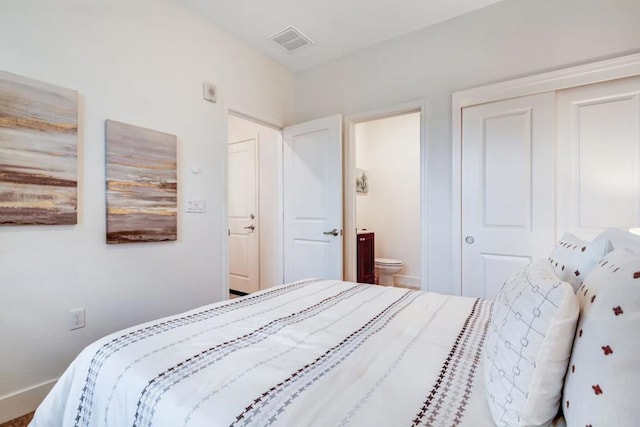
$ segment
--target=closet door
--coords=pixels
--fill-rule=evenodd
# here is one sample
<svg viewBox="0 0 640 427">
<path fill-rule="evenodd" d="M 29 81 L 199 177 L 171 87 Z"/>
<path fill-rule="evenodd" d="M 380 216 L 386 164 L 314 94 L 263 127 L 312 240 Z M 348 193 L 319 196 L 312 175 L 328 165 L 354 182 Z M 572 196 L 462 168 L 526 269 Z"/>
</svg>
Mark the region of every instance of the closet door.
<svg viewBox="0 0 640 427">
<path fill-rule="evenodd" d="M 462 154 L 462 293 L 466 296 L 493 298 L 504 282 L 514 270 L 537 257 L 547 257 L 554 243 L 554 153 L 555 131 L 555 93 L 546 93 L 469 107 L 463 110 Z"/>
<path fill-rule="evenodd" d="M 591 239 L 606 228 L 612 227 L 627 228 L 640 226 L 640 77 L 633 77 L 558 91 L 558 215 L 557 232 L 559 236 L 566 231 L 572 232 L 582 238 Z"/>
</svg>

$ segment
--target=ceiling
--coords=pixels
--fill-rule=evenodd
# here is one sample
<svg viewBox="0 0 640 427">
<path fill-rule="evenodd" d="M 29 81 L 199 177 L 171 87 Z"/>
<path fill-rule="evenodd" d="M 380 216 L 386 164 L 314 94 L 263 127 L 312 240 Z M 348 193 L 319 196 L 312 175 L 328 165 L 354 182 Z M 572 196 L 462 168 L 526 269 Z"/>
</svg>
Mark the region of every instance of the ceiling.
<svg viewBox="0 0 640 427">
<path fill-rule="evenodd" d="M 423 28 L 498 2 L 497 0 L 288 0 L 176 0 L 191 7 L 216 25 L 295 72 L 320 64 L 382 42 Z M 294 26 L 315 43 L 292 52 L 286 50 L 266 38 L 290 25 Z"/>
</svg>

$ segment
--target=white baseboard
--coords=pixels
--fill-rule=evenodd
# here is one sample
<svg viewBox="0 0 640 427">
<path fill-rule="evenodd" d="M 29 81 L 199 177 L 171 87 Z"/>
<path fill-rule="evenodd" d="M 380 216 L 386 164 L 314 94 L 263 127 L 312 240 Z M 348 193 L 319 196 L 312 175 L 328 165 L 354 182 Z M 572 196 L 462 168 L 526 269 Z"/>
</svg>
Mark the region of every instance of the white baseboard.
<svg viewBox="0 0 640 427">
<path fill-rule="evenodd" d="M 402 275 L 396 274 L 398 275 L 394 275 L 395 279 L 395 284 L 412 288 L 421 289 L 421 278 L 413 276 Z"/>
<path fill-rule="evenodd" d="M 53 379 L 32 387 L 7 395 L 0 397 L 0 424 L 19 417 L 28 413 L 34 411 L 54 385 L 58 379 Z"/>
</svg>

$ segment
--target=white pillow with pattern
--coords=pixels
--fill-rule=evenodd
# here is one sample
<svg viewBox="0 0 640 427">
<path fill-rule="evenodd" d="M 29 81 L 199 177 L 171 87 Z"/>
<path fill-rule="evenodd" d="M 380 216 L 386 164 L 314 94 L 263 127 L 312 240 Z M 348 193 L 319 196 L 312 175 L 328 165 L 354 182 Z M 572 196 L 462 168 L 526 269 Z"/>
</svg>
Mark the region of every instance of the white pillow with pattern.
<svg viewBox="0 0 640 427">
<path fill-rule="evenodd" d="M 493 419 L 498 426 L 549 426 L 558 413 L 562 394 L 562 387 L 569 359 L 579 311 L 577 298 L 571 285 L 558 279 L 547 260 L 537 260 L 512 275 L 495 298 L 492 310 L 492 317 L 485 348 L 485 382 L 489 405 Z"/>
<path fill-rule="evenodd" d="M 549 261 L 554 268 L 558 278 L 571 284 L 576 291 L 579 288 L 587 275 L 605 255 L 614 249 L 610 241 L 605 239 L 599 239 L 589 242 L 580 239 L 570 233 L 565 233 L 555 247 L 549 259 Z"/>
<path fill-rule="evenodd" d="M 566 378 L 563 399 L 563 410 L 568 427 L 603 426 L 640 426 L 640 256 L 624 250 L 615 250 L 607 255 L 586 278 L 584 283 L 577 293 L 580 304 L 580 318 L 575 338 L 572 355 Z"/>
</svg>

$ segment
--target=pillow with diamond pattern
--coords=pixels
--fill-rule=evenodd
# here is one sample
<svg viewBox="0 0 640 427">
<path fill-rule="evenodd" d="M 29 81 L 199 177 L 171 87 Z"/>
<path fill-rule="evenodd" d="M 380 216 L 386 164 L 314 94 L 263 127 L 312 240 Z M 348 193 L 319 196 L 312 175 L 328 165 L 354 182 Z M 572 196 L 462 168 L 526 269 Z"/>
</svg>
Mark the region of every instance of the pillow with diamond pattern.
<svg viewBox="0 0 640 427">
<path fill-rule="evenodd" d="M 640 343 L 640 256 L 625 250 L 615 250 L 602 259 L 586 278 L 577 293 L 580 304 L 580 316 L 563 394 L 563 410 L 568 427 L 603 426 L 630 427 L 639 425 L 640 419 Z"/>
<path fill-rule="evenodd" d="M 584 241 L 569 233 L 565 233 L 555 247 L 549 259 L 549 261 L 554 268 L 558 278 L 571 284 L 575 290 L 581 286 L 586 276 L 606 254 L 612 251 L 613 247 L 610 241 L 605 239 L 597 239 L 591 242 Z"/>
<path fill-rule="evenodd" d="M 491 322 L 485 346 L 485 382 L 489 406 L 495 423 L 499 426 L 548 426 L 557 415 L 562 395 L 562 387 L 570 355 L 579 310 L 577 298 L 571 285 L 558 279 L 553 269 L 546 260 L 541 259 L 524 267 L 512 275 L 503 286 L 494 300 Z"/>
</svg>

